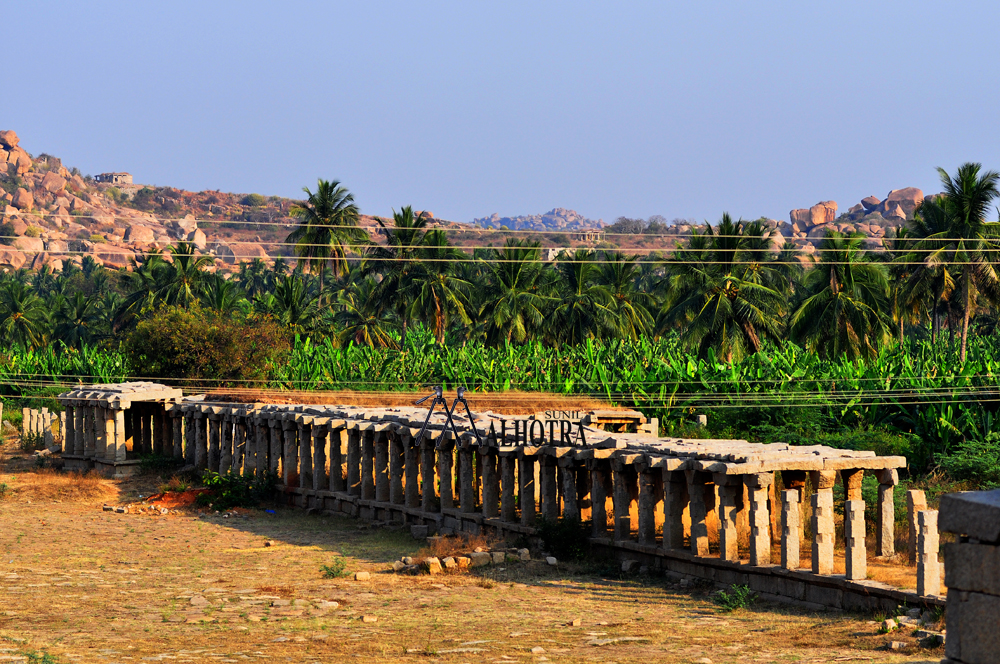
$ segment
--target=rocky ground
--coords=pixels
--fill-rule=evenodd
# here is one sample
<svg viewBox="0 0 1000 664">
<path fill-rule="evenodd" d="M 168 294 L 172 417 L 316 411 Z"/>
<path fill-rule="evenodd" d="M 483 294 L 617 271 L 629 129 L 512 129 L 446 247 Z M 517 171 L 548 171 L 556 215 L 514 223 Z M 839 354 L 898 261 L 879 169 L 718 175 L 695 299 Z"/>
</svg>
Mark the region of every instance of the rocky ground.
<svg viewBox="0 0 1000 664">
<path fill-rule="evenodd" d="M 725 614 L 711 600 L 710 589 L 671 583 L 663 577 L 624 576 L 595 565 L 548 564 L 536 549 L 530 561 L 513 560 L 433 575 L 392 573 L 392 562 L 405 556 L 448 555 L 447 543 L 418 541 L 402 530 L 368 527 L 351 520 L 312 516 L 287 509 L 218 512 L 173 504 L 169 510 L 104 510 L 138 503 L 164 483 L 154 475 L 127 481 L 79 479 L 37 469 L 29 456 L 15 451 L 9 440 L 0 476 L 0 661 L 49 662 L 240 661 L 341 662 L 357 658 L 378 662 L 557 662 L 939 661 L 942 648 L 920 648 L 910 628 L 879 634 L 881 616 L 803 613 L 783 606 L 762 604 Z M 326 579 L 321 566 L 336 567 L 344 559 L 346 576 Z"/>
</svg>

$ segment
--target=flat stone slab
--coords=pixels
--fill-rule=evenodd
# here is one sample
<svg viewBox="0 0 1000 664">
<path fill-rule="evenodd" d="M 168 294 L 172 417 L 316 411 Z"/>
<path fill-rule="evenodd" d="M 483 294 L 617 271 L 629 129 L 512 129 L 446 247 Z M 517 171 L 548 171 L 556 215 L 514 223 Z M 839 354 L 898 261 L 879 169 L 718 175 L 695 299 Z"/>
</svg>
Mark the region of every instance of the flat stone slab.
<svg viewBox="0 0 1000 664">
<path fill-rule="evenodd" d="M 960 492 L 944 495 L 941 499 L 939 509 L 939 530 L 967 536 L 985 543 L 1000 543 L 1000 489 L 996 490 L 976 492 Z"/>
</svg>

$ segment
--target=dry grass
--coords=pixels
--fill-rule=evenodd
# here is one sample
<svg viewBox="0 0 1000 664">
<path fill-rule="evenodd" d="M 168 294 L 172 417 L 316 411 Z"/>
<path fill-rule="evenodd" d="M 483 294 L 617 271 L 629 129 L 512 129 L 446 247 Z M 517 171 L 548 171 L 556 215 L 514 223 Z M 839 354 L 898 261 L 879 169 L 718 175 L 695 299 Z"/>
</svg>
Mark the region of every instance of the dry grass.
<svg viewBox="0 0 1000 664">
<path fill-rule="evenodd" d="M 267 390 L 234 389 L 208 393 L 205 400 L 229 403 L 304 404 L 348 405 L 366 407 L 389 407 L 412 406 L 416 400 L 430 393 L 430 389 L 420 392 L 364 392 L 344 391 L 310 392 Z M 501 414 L 524 415 L 546 410 L 569 410 L 622 409 L 593 398 L 540 393 L 511 391 L 499 393 L 465 393 L 473 412 L 490 411 Z M 456 396 L 453 391 L 444 394 L 450 405 Z"/>
<path fill-rule="evenodd" d="M 9 498 L 39 501 L 70 501 L 87 502 L 113 500 L 118 497 L 118 488 L 113 482 L 93 473 L 82 474 L 73 472 L 65 473 L 50 469 L 40 469 L 33 472 L 25 472 L 11 477 L 8 494 Z"/>
<path fill-rule="evenodd" d="M 434 557 L 441 558 L 466 554 L 478 548 L 489 550 L 501 545 L 502 540 L 496 537 L 490 537 L 483 535 L 470 536 L 461 537 L 433 538 L 429 540 L 428 546 L 421 548 L 415 557 L 419 558 Z"/>
</svg>

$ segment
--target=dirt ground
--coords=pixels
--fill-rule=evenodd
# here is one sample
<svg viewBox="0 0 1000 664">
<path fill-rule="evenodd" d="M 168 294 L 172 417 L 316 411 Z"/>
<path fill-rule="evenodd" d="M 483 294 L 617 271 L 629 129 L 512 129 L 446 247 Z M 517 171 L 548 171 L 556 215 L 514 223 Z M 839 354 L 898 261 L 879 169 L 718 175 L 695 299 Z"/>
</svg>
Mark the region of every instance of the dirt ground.
<svg viewBox="0 0 1000 664">
<path fill-rule="evenodd" d="M 35 471 L 26 457 L 7 455 L 0 476 L 0 662 L 324 662 L 672 662 L 826 662 L 831 661 L 938 662 L 944 649 L 921 650 L 910 633 L 877 634 L 876 616 L 807 612 L 759 602 L 750 608 L 722 614 L 706 589 L 680 590 L 662 578 L 601 576 L 598 568 L 531 561 L 431 577 L 393 574 L 389 565 L 401 556 L 418 554 L 422 545 L 402 530 L 368 527 L 350 519 L 311 516 L 286 508 L 219 514 L 189 506 L 158 515 L 107 512 L 102 505 L 125 505 L 156 492 L 163 479 L 153 476 L 118 482 Z M 327 579 L 320 570 L 343 556 L 350 577 Z M 903 652 L 886 649 L 890 640 L 909 644 Z M 371 572 L 369 581 L 353 580 L 357 571 Z"/>
</svg>

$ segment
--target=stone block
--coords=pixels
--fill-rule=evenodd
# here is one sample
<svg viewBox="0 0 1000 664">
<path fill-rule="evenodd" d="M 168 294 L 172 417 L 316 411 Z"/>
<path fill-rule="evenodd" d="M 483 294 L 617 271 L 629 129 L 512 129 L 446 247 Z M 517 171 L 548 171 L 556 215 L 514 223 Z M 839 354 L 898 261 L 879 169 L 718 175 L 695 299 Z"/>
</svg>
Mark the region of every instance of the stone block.
<svg viewBox="0 0 1000 664">
<path fill-rule="evenodd" d="M 806 585 L 805 601 L 806 601 L 834 608 L 840 608 L 842 604 L 843 591 L 839 588 L 834 588 L 811 584 Z"/>
<path fill-rule="evenodd" d="M 439 574 L 444 570 L 440 560 L 435 557 L 428 557 L 422 562 L 422 566 L 429 574 L 434 575 Z"/>
<path fill-rule="evenodd" d="M 415 539 L 426 539 L 429 534 L 429 527 L 426 525 L 411 525 L 410 530 L 411 536 Z"/>
<path fill-rule="evenodd" d="M 940 593 L 940 570 L 938 558 L 939 542 L 937 523 L 938 512 L 931 510 L 922 510 L 917 514 L 918 528 L 917 557 L 917 592 L 919 596 L 936 595 Z"/>
<path fill-rule="evenodd" d="M 492 554 L 485 552 L 471 552 L 468 557 L 470 558 L 472 567 L 486 566 L 492 563 Z"/>
<path fill-rule="evenodd" d="M 521 562 L 526 562 L 531 560 L 530 552 L 527 548 L 523 548 L 518 550 L 518 556 Z"/>
<path fill-rule="evenodd" d="M 505 562 L 506 556 L 505 552 L 501 551 L 491 552 L 492 560 L 493 564 L 501 564 Z"/>
<path fill-rule="evenodd" d="M 1000 489 L 977 492 L 961 492 L 944 495 L 941 499 L 939 509 L 939 528 L 943 531 L 964 535 L 982 542 L 991 543 L 1000 542 Z"/>
<path fill-rule="evenodd" d="M 958 660 L 967 664 L 984 664 L 997 662 L 997 653 L 1000 653 L 1000 632 L 997 628 L 997 616 L 1000 616 L 1000 597 L 949 589 L 948 595 L 946 656 L 951 659 Z"/>
<path fill-rule="evenodd" d="M 996 546 L 968 543 L 951 543 L 945 545 L 945 585 L 950 589 L 978 592 L 1000 596 L 1000 546 Z"/>
<path fill-rule="evenodd" d="M 441 564 L 445 570 L 453 570 L 458 568 L 458 564 L 454 557 L 446 557 L 441 560 Z"/>
</svg>

